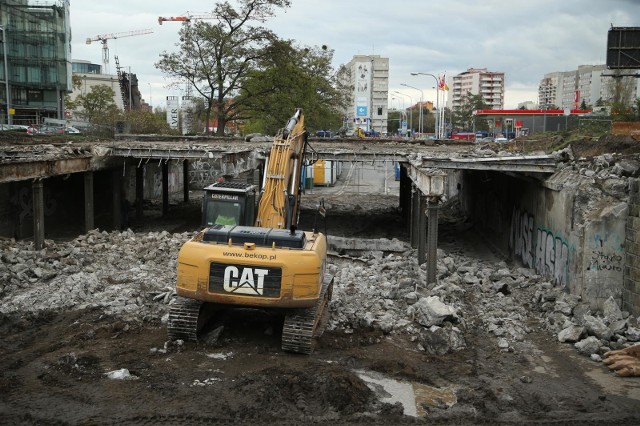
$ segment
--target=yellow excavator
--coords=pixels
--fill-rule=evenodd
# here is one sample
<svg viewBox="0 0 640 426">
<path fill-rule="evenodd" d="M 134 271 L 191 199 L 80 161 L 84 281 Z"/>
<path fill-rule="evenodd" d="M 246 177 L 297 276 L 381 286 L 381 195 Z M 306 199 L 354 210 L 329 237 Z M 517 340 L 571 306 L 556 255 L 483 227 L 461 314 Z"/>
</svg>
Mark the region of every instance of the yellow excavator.
<svg viewBox="0 0 640 426">
<path fill-rule="evenodd" d="M 282 309 L 285 316 L 282 335 L 282 350 L 308 354 L 312 351 L 320 320 L 331 298 L 333 279 L 327 272 L 327 238 L 321 232 L 296 230 L 299 214 L 300 194 L 302 189 L 301 174 L 307 138 L 302 110 L 298 109 L 294 115 L 275 137 L 265 165 L 262 189 L 258 193 L 255 185 L 236 182 L 217 182 L 205 188 L 202 206 L 203 229 L 181 247 L 178 257 L 176 291 L 177 297 L 170 307 L 168 326 L 168 338 L 197 341 L 199 332 L 216 306 L 227 305 L 265 309 Z"/>
</svg>

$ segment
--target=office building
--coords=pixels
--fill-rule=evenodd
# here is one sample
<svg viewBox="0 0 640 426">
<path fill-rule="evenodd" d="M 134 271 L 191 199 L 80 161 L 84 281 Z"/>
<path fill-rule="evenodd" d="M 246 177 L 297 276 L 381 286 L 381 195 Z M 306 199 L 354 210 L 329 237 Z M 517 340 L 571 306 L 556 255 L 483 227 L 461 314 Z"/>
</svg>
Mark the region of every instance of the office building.
<svg viewBox="0 0 640 426">
<path fill-rule="evenodd" d="M 1 0 L 0 5 L 0 20 L 3 51 L 0 57 L 0 75 L 3 83 L 0 89 L 0 107 L 2 111 L 0 123 L 27 124 L 41 123 L 45 117 L 61 119 L 64 115 L 64 96 L 71 88 L 71 34 L 69 16 L 69 0 L 41 0 L 37 1 L 19 0 Z"/>
</svg>

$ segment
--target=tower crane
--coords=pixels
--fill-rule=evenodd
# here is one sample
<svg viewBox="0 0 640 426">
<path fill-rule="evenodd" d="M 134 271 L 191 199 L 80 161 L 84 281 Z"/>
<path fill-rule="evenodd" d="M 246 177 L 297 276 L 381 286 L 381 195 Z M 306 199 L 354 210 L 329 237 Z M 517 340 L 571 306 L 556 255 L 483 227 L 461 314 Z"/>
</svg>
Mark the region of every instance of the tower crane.
<svg viewBox="0 0 640 426">
<path fill-rule="evenodd" d="M 109 55 L 109 51 L 107 43 L 107 39 L 115 39 L 125 37 L 149 34 L 155 32 L 151 29 L 142 29 L 144 30 L 139 30 L 124 32 L 97 35 L 86 39 L 86 44 L 90 44 L 93 42 L 101 41 L 102 45 L 102 57 L 104 69 L 103 72 L 108 74 Z"/>
<path fill-rule="evenodd" d="M 163 22 L 169 21 L 190 22 L 192 20 L 215 19 L 219 16 L 214 14 L 209 13 L 193 14 L 186 12 L 183 16 L 162 17 L 162 16 L 158 17 L 158 22 L 161 26 Z"/>
</svg>

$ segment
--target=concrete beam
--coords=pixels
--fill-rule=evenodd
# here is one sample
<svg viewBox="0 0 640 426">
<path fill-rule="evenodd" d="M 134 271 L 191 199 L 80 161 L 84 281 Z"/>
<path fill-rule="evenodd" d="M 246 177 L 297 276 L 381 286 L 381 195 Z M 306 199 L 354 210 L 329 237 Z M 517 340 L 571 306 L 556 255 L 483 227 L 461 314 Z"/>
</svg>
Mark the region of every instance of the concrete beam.
<svg viewBox="0 0 640 426">
<path fill-rule="evenodd" d="M 0 183 L 35 179 L 83 172 L 91 170 L 91 157 L 83 157 L 78 158 L 38 161 L 19 162 L 8 164 L 3 164 L 0 168 Z"/>
<path fill-rule="evenodd" d="M 554 157 L 545 155 L 543 156 L 526 156 L 504 157 L 474 158 L 439 158 L 433 157 L 429 158 L 423 157 L 420 164 L 423 167 L 431 168 L 469 170 L 506 171 L 517 172 L 524 172 L 547 173 L 552 174 L 557 171 L 556 161 Z"/>
</svg>

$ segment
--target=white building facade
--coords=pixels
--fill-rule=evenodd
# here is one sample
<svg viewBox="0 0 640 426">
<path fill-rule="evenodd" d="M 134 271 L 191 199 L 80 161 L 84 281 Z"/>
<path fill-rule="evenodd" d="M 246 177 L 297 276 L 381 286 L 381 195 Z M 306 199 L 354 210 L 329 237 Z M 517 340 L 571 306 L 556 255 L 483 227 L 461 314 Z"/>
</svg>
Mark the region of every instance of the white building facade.
<svg viewBox="0 0 640 426">
<path fill-rule="evenodd" d="M 468 70 L 457 75 L 453 76 L 449 96 L 447 102 L 447 107 L 453 110 L 460 108 L 464 97 L 468 94 L 477 95 L 481 95 L 483 100 L 488 106 L 489 109 L 503 109 L 504 103 L 504 98 L 505 76 L 503 72 L 497 72 L 489 71 L 485 68 L 480 69 L 470 68 Z"/>
<path fill-rule="evenodd" d="M 345 125 L 349 131 L 359 127 L 365 131 L 373 131 L 385 133 L 387 129 L 388 105 L 389 59 L 376 55 L 356 55 L 346 66 L 349 71 L 350 80 L 349 85 L 353 90 L 345 116 Z"/>
<path fill-rule="evenodd" d="M 623 76 L 619 78 L 612 77 L 617 71 L 607 69 L 605 65 L 581 65 L 575 70 L 545 74 L 539 85 L 538 102 L 541 109 L 578 109 L 583 103 L 589 107 L 593 107 L 600 102 L 607 103 L 613 101 L 617 91 L 622 102 L 629 104 L 640 95 L 640 82 L 632 76 Z M 634 70 L 621 70 L 618 74 L 634 74 Z"/>
</svg>

